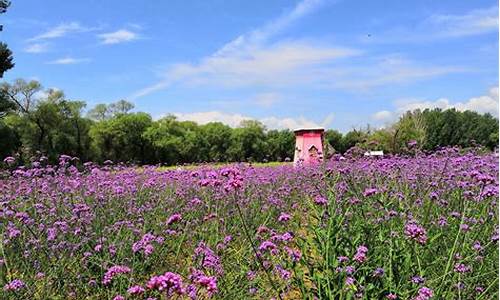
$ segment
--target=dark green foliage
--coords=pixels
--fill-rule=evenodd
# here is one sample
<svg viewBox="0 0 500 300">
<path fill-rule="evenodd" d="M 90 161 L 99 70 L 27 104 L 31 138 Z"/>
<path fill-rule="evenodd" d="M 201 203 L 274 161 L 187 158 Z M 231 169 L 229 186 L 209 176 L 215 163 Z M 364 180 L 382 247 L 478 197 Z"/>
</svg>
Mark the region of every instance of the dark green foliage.
<svg viewBox="0 0 500 300">
<path fill-rule="evenodd" d="M 6 116 L 8 112 L 13 110 L 14 108 L 15 110 L 15 104 L 11 101 L 9 99 L 7 95 L 1 90 L 0 91 L 0 118 L 2 118 Z"/>
<path fill-rule="evenodd" d="M 267 132 L 267 146 L 268 144 L 267 153 L 268 153 L 266 159 L 270 161 L 284 161 L 286 158 L 293 159 L 295 144 L 295 136 L 293 132 L 285 129 L 286 130 L 271 130 Z"/>
<path fill-rule="evenodd" d="M 426 138 L 424 142 L 423 148 L 429 150 L 433 150 L 439 147 L 457 145 L 464 147 L 469 147 L 476 144 L 485 146 L 491 149 L 498 147 L 498 120 L 489 114 L 482 115 L 475 112 L 469 111 L 461 112 L 454 109 L 450 109 L 443 111 L 439 109 L 429 110 L 427 109 L 422 112 L 426 126 Z"/>
<path fill-rule="evenodd" d="M 8 70 L 14 67 L 14 65 L 12 53 L 10 49 L 8 47 L 6 43 L 0 42 L 0 78 L 3 78 L 4 73 Z"/>
<path fill-rule="evenodd" d="M 0 14 L 4 13 L 6 12 L 8 7 L 10 6 L 11 2 L 7 0 L 0 0 Z"/>
<path fill-rule="evenodd" d="M 11 50 L 8 47 L 6 43 L 0 42 L 0 78 L 3 78 L 4 73 L 8 70 L 14 67 L 13 58 Z M 2 14 L 6 12 L 8 7 L 10 6 L 11 2 L 7 0 L 0 0 L 0 14 Z M 2 105 L 0 101 L 0 113 L 1 113 L 5 110 L 2 110 Z M 2 31 L 4 25 L 0 25 L 0 31 Z"/>
</svg>

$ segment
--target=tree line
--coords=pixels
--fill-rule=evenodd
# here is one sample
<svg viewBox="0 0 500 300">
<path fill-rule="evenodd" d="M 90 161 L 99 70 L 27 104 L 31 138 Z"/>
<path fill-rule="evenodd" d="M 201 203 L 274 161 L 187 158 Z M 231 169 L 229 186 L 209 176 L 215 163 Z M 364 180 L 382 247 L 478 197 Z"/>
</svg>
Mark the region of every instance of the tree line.
<svg viewBox="0 0 500 300">
<path fill-rule="evenodd" d="M 11 83 L 3 82 L 0 86 L 0 156 L 17 155 L 21 160 L 29 161 L 32 156 L 44 155 L 54 162 L 60 154 L 75 156 L 84 161 L 102 162 L 106 160 L 142 164 L 164 163 L 169 165 L 187 163 L 243 161 L 282 161 L 293 158 L 295 140 L 294 133 L 289 130 L 269 130 L 260 122 L 253 120 L 243 121 L 236 129 L 217 121 L 202 125 L 190 121 L 180 121 L 173 114 L 154 121 L 149 114 L 142 112 L 132 112 L 134 105 L 124 100 L 109 104 L 99 104 L 85 113 L 86 102 L 69 100 L 61 90 L 44 89 L 39 82 L 19 79 Z M 325 132 L 325 141 L 337 152 L 342 153 L 355 146 L 368 150 L 382 150 L 388 153 L 398 153 L 406 150 L 408 142 L 413 141 L 423 150 L 432 150 L 443 146 L 458 145 L 464 147 L 480 145 L 493 149 L 498 145 L 498 120 L 490 115 L 468 111 L 462 112 L 455 110 L 426 109 L 408 112 L 392 125 L 381 129 L 364 128 L 351 130 L 345 134 L 330 129 Z"/>
</svg>

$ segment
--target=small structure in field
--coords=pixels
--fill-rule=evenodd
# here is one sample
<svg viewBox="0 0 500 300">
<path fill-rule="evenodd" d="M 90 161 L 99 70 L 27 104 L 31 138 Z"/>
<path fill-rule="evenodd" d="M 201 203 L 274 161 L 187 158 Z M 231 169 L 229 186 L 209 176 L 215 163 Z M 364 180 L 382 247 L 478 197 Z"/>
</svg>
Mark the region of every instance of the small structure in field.
<svg viewBox="0 0 500 300">
<path fill-rule="evenodd" d="M 364 153 L 364 156 L 377 157 L 383 157 L 384 154 L 383 151 L 368 151 Z"/>
<path fill-rule="evenodd" d="M 300 128 L 295 130 L 296 144 L 295 148 L 294 161 L 294 166 L 306 166 L 315 164 L 323 160 L 323 139 L 324 129 L 316 127 L 317 128 Z"/>
</svg>

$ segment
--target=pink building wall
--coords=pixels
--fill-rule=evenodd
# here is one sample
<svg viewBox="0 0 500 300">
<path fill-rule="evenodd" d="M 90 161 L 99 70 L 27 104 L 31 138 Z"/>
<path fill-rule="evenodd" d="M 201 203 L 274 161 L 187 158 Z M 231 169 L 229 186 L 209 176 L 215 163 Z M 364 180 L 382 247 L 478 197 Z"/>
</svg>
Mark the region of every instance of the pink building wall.
<svg viewBox="0 0 500 300">
<path fill-rule="evenodd" d="M 306 166 L 313 165 L 323 160 L 323 137 L 324 129 L 320 128 L 313 128 L 309 129 L 301 129 L 295 130 L 296 142 L 294 160 L 294 166 Z"/>
</svg>

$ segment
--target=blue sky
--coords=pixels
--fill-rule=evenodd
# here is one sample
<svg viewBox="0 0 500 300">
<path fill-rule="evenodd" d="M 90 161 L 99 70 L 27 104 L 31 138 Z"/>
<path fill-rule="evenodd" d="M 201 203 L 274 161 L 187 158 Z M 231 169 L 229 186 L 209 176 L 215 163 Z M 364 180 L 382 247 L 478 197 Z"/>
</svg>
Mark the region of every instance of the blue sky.
<svg viewBox="0 0 500 300">
<path fill-rule="evenodd" d="M 355 1 L 310 0 L 296 1 L 225 1 L 221 0 L 193 1 L 56 1 L 14 0 L 8 11 L 0 20 L 4 25 L 1 39 L 9 44 L 14 53 L 16 67 L 5 74 L 4 80 L 10 81 L 16 78 L 37 79 L 47 88 L 61 88 L 69 99 L 86 100 L 89 109 L 96 104 L 126 99 L 134 103 L 137 111 L 146 111 L 156 118 L 172 113 L 179 117 L 200 122 L 222 121 L 235 127 L 244 118 L 258 118 L 270 128 L 291 128 L 311 125 L 319 125 L 344 131 L 370 124 L 377 127 L 389 124 L 407 109 L 431 107 L 469 109 L 498 115 L 498 1 Z"/>
</svg>

